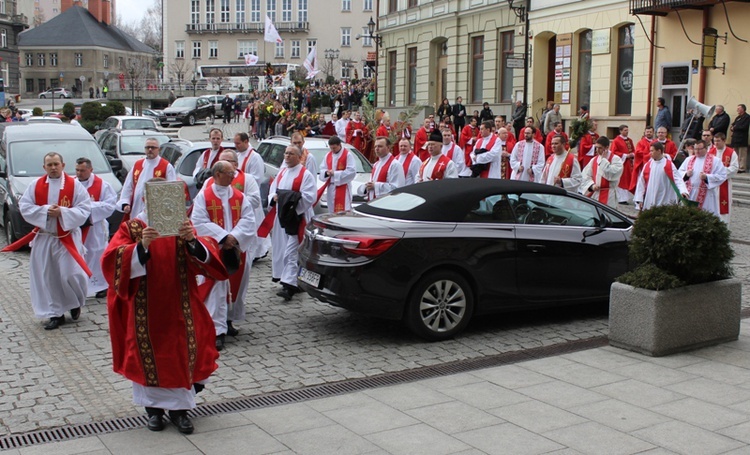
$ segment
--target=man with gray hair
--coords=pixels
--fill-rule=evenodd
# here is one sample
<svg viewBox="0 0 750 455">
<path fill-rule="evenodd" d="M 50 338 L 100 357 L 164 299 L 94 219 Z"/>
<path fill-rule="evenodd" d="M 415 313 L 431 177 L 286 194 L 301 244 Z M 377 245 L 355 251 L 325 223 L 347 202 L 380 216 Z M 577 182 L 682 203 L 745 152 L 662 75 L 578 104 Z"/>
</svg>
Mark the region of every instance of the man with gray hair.
<svg viewBox="0 0 750 455">
<path fill-rule="evenodd" d="M 560 113 L 560 104 L 554 104 L 552 109 L 546 115 L 543 124 L 543 131 L 545 135 L 547 135 L 554 130 L 555 125 L 558 123 L 562 123 L 562 116 Z"/>
<path fill-rule="evenodd" d="M 212 168 L 212 181 L 207 181 L 205 187 L 195 198 L 191 218 L 198 235 L 212 238 L 218 242 L 225 260 L 225 265 L 234 262 L 237 269 L 230 271 L 229 279 L 216 282 L 204 302 L 212 318 L 216 332 L 216 348 L 219 352 L 224 348 L 225 338 L 228 328 L 228 302 L 235 302 L 244 277 L 245 265 L 248 261 L 245 254 L 254 244 L 256 236 L 256 224 L 253 209 L 243 192 L 232 185 L 236 172 L 235 167 L 231 162 L 219 160 Z M 238 261 L 229 261 L 232 256 Z"/>
<path fill-rule="evenodd" d="M 146 140 L 144 146 L 146 157 L 137 161 L 129 171 L 126 178 L 121 191 L 120 198 L 117 203 L 116 209 L 125 213 L 123 221 L 136 216 L 144 209 L 145 183 L 154 177 L 159 178 L 164 178 L 168 181 L 173 181 L 177 180 L 176 172 L 173 166 L 165 159 L 159 156 L 160 145 L 156 138 L 151 137 Z"/>
</svg>

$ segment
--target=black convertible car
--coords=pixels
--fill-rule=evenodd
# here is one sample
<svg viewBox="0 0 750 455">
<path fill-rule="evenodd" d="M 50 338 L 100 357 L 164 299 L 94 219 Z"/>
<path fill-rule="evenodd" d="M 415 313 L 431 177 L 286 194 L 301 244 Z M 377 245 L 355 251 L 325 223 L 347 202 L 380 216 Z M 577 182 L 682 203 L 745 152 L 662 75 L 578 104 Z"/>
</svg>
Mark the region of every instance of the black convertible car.
<svg viewBox="0 0 750 455">
<path fill-rule="evenodd" d="M 596 201 L 548 185 L 496 179 L 455 179 L 427 182 L 405 187 L 377 200 L 361 205 L 351 212 L 319 215 L 308 225 L 300 251 L 299 285 L 310 295 L 335 306 L 380 317 L 404 320 L 412 331 L 429 340 L 449 339 L 462 331 L 473 316 L 492 312 L 606 301 L 614 278 L 628 270 L 628 245 L 633 225 L 626 216 Z"/>
</svg>

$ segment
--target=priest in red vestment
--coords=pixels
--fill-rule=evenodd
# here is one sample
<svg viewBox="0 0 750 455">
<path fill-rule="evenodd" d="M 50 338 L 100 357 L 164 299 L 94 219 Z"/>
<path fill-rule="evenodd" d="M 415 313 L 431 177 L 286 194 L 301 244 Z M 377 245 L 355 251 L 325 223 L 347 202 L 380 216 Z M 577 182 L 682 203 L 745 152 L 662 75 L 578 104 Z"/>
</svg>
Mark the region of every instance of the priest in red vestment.
<svg viewBox="0 0 750 455">
<path fill-rule="evenodd" d="M 629 130 L 628 126 L 623 124 L 619 126 L 619 135 L 611 141 L 611 150 L 615 155 L 619 156 L 623 164 L 623 171 L 616 190 L 618 202 L 620 204 L 626 205 L 632 200 L 633 194 L 629 191 L 630 186 L 635 155 L 635 147 L 632 140 L 628 136 Z"/>
<path fill-rule="evenodd" d="M 635 194 L 637 183 L 641 172 L 646 163 L 650 160 L 650 146 L 654 139 L 654 128 L 651 126 L 646 126 L 643 136 L 636 145 L 633 165 L 629 185 L 629 192 Z"/>
<path fill-rule="evenodd" d="M 163 415 L 166 410 L 180 432 L 186 434 L 192 433 L 194 427 L 187 416 L 187 410 L 195 407 L 194 395 L 203 388 L 203 384 L 217 368 L 218 353 L 215 346 L 215 331 L 211 318 L 203 302 L 203 295 L 196 280 L 198 274 L 214 280 L 227 280 L 228 274 L 218 255 L 218 244 L 209 237 L 195 237 L 193 228 L 187 219 L 179 230 L 179 236 L 161 237 L 155 229 L 149 226 L 145 210 L 135 218 L 123 223 L 110 242 L 102 258 L 103 271 L 109 286 L 107 304 L 114 371 L 132 381 L 134 404 L 145 407 L 149 417 L 148 428 L 153 431 L 161 431 L 164 427 Z"/>
<path fill-rule="evenodd" d="M 368 128 L 362 121 L 360 112 L 356 112 L 354 115 L 354 119 L 349 122 L 346 127 L 346 142 L 355 147 L 356 149 L 364 154 L 368 161 L 373 162 L 373 158 L 367 149 L 367 142 Z"/>
<path fill-rule="evenodd" d="M 588 163 L 595 155 L 594 145 L 599 136 L 596 131 L 597 127 L 597 121 L 592 121 L 591 130 L 583 135 L 579 140 L 578 149 L 578 158 L 581 169 L 584 169 Z"/>
<path fill-rule="evenodd" d="M 432 131 L 432 120 L 428 118 L 425 118 L 422 127 L 415 133 L 414 140 L 414 152 L 423 162 L 429 158 L 430 154 L 427 149 L 427 144 L 429 135 Z"/>
</svg>

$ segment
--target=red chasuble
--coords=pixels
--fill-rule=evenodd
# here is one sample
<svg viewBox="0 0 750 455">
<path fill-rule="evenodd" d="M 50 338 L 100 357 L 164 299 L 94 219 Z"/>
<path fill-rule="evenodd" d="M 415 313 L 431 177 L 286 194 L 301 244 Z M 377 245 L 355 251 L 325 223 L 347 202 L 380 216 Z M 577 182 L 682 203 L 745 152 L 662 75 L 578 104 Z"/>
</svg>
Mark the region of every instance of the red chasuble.
<svg viewBox="0 0 750 455">
<path fill-rule="evenodd" d="M 628 191 L 631 185 L 630 180 L 633 172 L 634 158 L 628 158 L 625 156 L 631 153 L 635 153 L 635 147 L 631 138 L 624 138 L 620 135 L 612 140 L 611 151 L 616 155 L 620 157 L 623 163 L 623 172 L 617 187 Z"/>
<path fill-rule="evenodd" d="M 217 367 L 218 352 L 215 347 L 215 330 L 211 317 L 201 299 L 195 277 L 200 274 L 216 281 L 229 279 L 219 257 L 218 244 L 208 236 L 198 238 L 210 255 L 205 265 L 187 253 L 186 242 L 178 237 L 163 237 L 155 239 L 149 246 L 150 259 L 146 263 L 147 275 L 131 279 L 131 260 L 146 225 L 138 218 L 122 223 L 102 256 L 102 268 L 109 287 L 107 302 L 114 371 L 143 386 L 190 389 L 195 382 L 207 379 Z"/>
<path fill-rule="evenodd" d="M 730 203 L 729 198 L 729 179 L 727 179 L 719 186 L 719 214 L 725 215 L 729 213 L 729 207 Z M 729 169 L 731 162 L 731 157 L 735 150 L 729 147 L 725 147 L 723 154 L 720 158 L 724 166 Z M 715 156 L 717 152 L 716 147 L 712 147 L 707 154 L 711 156 Z"/>
</svg>

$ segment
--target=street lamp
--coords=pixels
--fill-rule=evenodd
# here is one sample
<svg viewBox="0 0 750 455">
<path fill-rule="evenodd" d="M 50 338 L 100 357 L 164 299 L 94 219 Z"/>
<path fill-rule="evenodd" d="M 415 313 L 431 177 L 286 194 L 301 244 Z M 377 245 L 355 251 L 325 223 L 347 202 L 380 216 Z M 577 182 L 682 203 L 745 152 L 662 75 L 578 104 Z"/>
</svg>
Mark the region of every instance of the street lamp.
<svg viewBox="0 0 750 455">
<path fill-rule="evenodd" d="M 330 61 L 329 62 L 330 73 L 328 73 L 328 76 L 332 76 L 333 68 L 333 61 L 338 59 L 341 52 L 337 49 L 325 49 L 324 53 L 325 58 Z"/>
<path fill-rule="evenodd" d="M 369 38 L 375 41 L 378 47 L 382 46 L 382 36 L 378 35 L 374 35 L 375 31 L 376 24 L 371 15 L 369 22 L 367 23 L 368 35 Z"/>
<path fill-rule="evenodd" d="M 128 71 L 129 72 L 131 89 L 131 108 L 134 116 L 136 111 L 135 108 L 135 98 L 134 94 L 135 88 L 134 80 L 135 74 L 135 68 L 131 66 Z"/>
<path fill-rule="evenodd" d="M 193 76 L 191 81 L 193 88 L 193 95 L 195 98 L 196 94 L 196 85 L 197 81 L 196 80 L 195 73 L 193 73 Z"/>
</svg>

